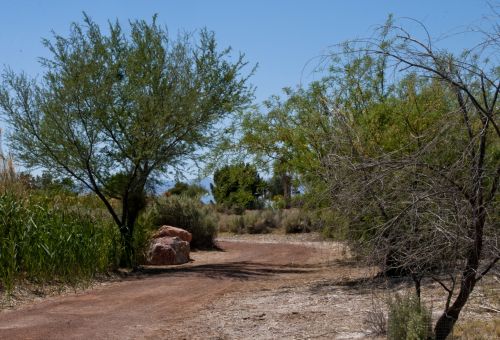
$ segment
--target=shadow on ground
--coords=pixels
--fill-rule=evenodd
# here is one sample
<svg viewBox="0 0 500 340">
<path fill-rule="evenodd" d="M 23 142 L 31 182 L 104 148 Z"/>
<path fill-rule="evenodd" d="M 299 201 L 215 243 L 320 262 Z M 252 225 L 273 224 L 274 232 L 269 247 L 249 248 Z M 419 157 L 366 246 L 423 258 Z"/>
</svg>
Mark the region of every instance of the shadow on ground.
<svg viewBox="0 0 500 340">
<path fill-rule="evenodd" d="M 170 276 L 200 276 L 218 279 L 223 279 L 227 278 L 243 280 L 247 280 L 284 274 L 301 274 L 314 272 L 319 269 L 310 267 L 298 268 L 296 266 L 282 265 L 271 265 L 267 264 L 242 261 L 244 262 L 235 262 L 216 264 L 208 264 L 193 266 L 178 267 L 166 266 L 143 266 L 138 268 L 128 276 L 141 277 L 167 274 Z"/>
</svg>

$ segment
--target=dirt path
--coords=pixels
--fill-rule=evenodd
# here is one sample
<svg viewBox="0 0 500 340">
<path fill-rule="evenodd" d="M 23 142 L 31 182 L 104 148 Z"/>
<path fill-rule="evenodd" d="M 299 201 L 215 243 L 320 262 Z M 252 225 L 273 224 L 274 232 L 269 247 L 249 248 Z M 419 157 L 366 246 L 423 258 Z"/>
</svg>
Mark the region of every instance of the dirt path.
<svg viewBox="0 0 500 340">
<path fill-rule="evenodd" d="M 146 268 L 143 274 L 103 287 L 73 295 L 56 297 L 11 311 L 0 312 L 0 339 L 87 339 L 188 338 L 203 338 L 203 327 L 191 324 L 203 311 L 207 311 L 223 297 L 280 287 L 293 281 L 315 278 L 321 278 L 327 268 L 326 264 L 341 257 L 340 248 L 331 246 L 324 247 L 289 243 L 263 243 L 224 241 L 220 243 L 223 252 L 203 252 L 193 253 L 194 262 L 182 266 L 159 268 Z"/>
<path fill-rule="evenodd" d="M 180 266 L 144 268 L 142 272 L 116 282 L 108 282 L 93 289 L 63 296 L 51 297 L 38 302 L 26 303 L 11 310 L 0 311 L 0 339 L 241 339 L 378 339 L 367 320 L 380 320 L 374 316 L 387 314 L 384 305 L 391 293 L 413 290 L 411 282 L 389 282 L 365 279 L 376 274 L 376 269 L 359 266 L 350 256 L 342 244 L 330 242 L 312 242 L 302 237 L 297 240 L 283 235 L 246 235 L 242 237 L 223 239 L 220 244 L 224 251 L 204 252 L 192 252 L 193 262 Z M 464 319 L 488 321 L 490 326 L 500 324 L 496 315 L 488 315 L 481 306 L 494 306 L 498 298 L 498 285 L 494 284 L 476 289 L 474 301 L 464 312 Z M 444 303 L 441 289 L 436 284 L 426 283 L 424 301 L 435 308 L 435 317 L 439 316 L 439 307 Z"/>
</svg>

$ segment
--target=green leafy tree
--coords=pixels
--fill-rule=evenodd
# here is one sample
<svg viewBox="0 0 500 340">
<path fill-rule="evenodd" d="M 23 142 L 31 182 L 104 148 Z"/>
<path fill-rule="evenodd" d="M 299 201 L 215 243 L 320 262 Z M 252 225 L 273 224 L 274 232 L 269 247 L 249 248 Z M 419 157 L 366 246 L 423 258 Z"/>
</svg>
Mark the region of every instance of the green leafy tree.
<svg viewBox="0 0 500 340">
<path fill-rule="evenodd" d="M 245 109 L 253 97 L 253 88 L 247 84 L 249 75 L 243 74 L 246 63 L 243 55 L 233 57 L 230 49 L 218 49 L 214 34 L 206 30 L 201 30 L 197 39 L 185 33 L 173 41 L 154 16 L 151 23 L 140 21 L 130 21 L 130 33 L 126 34 L 118 22 L 108 24 L 109 34 L 104 34 L 96 23 L 85 15 L 83 24 L 73 23 L 68 37 L 55 34 L 53 39 L 45 39 L 44 44 L 52 56 L 40 60 L 44 72 L 39 80 L 31 80 L 24 74 L 17 75 L 11 70 L 4 71 L 0 97 L 0 108 L 12 127 L 11 148 L 25 165 L 46 168 L 71 177 L 96 194 L 102 201 L 113 218 L 121 233 L 125 250 L 124 265 L 130 265 L 133 251 L 132 238 L 135 222 L 144 204 L 145 188 L 156 176 L 181 165 L 198 150 L 215 142 L 220 133 L 218 123 L 230 114 Z M 116 195 L 121 199 L 121 207 L 115 208 L 108 198 Z"/>
<path fill-rule="evenodd" d="M 255 167 L 248 164 L 241 163 L 234 165 L 229 165 L 217 170 L 214 175 L 214 183 L 211 187 L 212 193 L 217 203 L 229 209 L 235 209 L 239 211 L 246 209 L 255 209 L 259 207 L 259 197 L 263 194 L 266 184 L 260 177 Z"/>
<path fill-rule="evenodd" d="M 271 199 L 275 196 L 284 196 L 285 192 L 285 188 L 284 190 L 282 175 L 281 177 L 279 174 L 273 174 L 273 176 L 266 181 L 266 188 L 267 186 L 266 195 Z"/>
<path fill-rule="evenodd" d="M 242 119 L 242 137 L 238 145 L 254 158 L 256 164 L 267 171 L 271 170 L 280 180 L 286 206 L 290 205 L 292 189 L 298 183 L 309 191 L 319 193 L 310 197 L 320 198 L 326 196 L 321 192 L 325 186 L 317 171 L 320 167 L 321 159 L 328 153 L 328 144 L 325 143 L 329 138 L 333 124 L 325 96 L 327 95 L 327 84 L 323 81 L 313 83 L 306 89 L 293 90 L 289 88 L 284 89 L 284 98 L 274 96 L 265 102 L 263 112 L 249 112 Z"/>
</svg>

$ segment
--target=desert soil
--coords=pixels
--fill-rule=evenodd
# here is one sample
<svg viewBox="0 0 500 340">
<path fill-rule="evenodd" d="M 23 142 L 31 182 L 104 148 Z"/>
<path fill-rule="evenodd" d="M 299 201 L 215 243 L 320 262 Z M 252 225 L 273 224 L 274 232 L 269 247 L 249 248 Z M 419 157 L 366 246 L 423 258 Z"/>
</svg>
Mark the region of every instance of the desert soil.
<svg viewBox="0 0 500 340">
<path fill-rule="evenodd" d="M 358 266 L 344 245 L 340 243 L 279 237 L 226 237 L 218 240 L 222 251 L 209 251 L 192 252 L 193 261 L 181 266 L 147 267 L 120 280 L 79 292 L 44 298 L 40 301 L 22 304 L 0 312 L 0 339 L 296 339 L 342 339 L 377 338 L 365 320 L 377 310 L 377 301 L 381 299 L 387 288 L 365 283 L 377 272 L 372 268 Z"/>
</svg>

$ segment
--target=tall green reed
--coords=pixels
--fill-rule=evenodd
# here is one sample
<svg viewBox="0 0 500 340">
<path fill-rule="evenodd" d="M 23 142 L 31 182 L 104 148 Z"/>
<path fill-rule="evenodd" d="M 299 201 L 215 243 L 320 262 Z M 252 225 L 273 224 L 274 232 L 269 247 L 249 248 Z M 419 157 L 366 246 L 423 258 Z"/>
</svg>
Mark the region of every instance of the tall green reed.
<svg viewBox="0 0 500 340">
<path fill-rule="evenodd" d="M 72 205 L 64 201 L 55 202 L 54 198 L 41 195 L 26 195 L 20 196 L 8 192 L 0 193 L 0 284 L 6 291 L 10 291 L 17 280 L 26 279 L 39 283 L 54 281 L 74 284 L 87 280 L 116 266 L 120 251 L 119 246 L 119 236 L 112 222 L 108 219 L 99 218 L 93 215 L 91 209 L 87 209 L 83 206 Z"/>
</svg>

